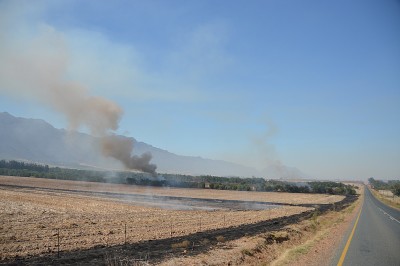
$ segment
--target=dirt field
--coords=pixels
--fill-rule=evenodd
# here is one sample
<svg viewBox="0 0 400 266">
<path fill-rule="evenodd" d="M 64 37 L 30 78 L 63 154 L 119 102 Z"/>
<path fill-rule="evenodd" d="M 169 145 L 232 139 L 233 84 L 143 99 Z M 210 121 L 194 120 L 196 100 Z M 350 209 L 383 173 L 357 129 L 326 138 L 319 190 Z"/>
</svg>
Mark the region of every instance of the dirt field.
<svg viewBox="0 0 400 266">
<path fill-rule="evenodd" d="M 157 240 L 188 235 L 215 229 L 232 228 L 246 224 L 255 224 L 263 221 L 300 213 L 312 209 L 307 207 L 295 206 L 281 206 L 257 210 L 233 210 L 229 208 L 219 207 L 209 211 L 196 208 L 189 210 L 178 210 L 161 205 L 157 207 L 146 206 L 141 202 L 135 206 L 134 202 L 116 197 L 110 197 L 98 192 L 109 192 L 130 195 L 138 194 L 145 195 L 182 197 L 182 202 L 191 201 L 190 197 L 204 199 L 208 198 L 226 200 L 256 200 L 260 202 L 311 203 L 330 203 L 342 200 L 341 196 L 277 193 L 245 192 L 187 189 L 173 189 L 151 188 L 124 185 L 106 184 L 13 177 L 0 177 L 0 248 L 1 260 L 19 257 L 24 257 L 56 252 L 59 246 L 61 251 L 85 250 L 94 247 L 105 247 L 125 243 L 129 244 L 152 240 Z M 82 191 L 97 192 L 91 194 Z"/>
<path fill-rule="evenodd" d="M 328 204 L 342 200 L 345 197 L 338 195 L 313 194 L 266 192 L 229 191 L 222 190 L 202 189 L 160 188 L 162 187 L 147 187 L 130 185 L 110 184 L 61 180 L 43 179 L 23 177 L 14 177 L 0 176 L 0 184 L 7 185 L 18 185 L 22 186 L 58 189 L 87 191 L 106 192 L 115 192 L 129 194 L 169 196 L 212 199 L 236 200 L 257 201 L 277 203 L 298 204 Z"/>
</svg>

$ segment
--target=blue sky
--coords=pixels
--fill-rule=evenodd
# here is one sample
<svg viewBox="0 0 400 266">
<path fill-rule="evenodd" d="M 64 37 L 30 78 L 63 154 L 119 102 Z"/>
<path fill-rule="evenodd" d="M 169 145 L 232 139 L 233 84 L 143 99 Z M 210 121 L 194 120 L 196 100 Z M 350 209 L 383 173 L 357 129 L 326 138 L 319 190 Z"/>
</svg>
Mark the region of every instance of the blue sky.
<svg viewBox="0 0 400 266">
<path fill-rule="evenodd" d="M 48 51 L 62 46 L 68 60 L 64 78 L 84 84 L 91 94 L 109 98 L 124 109 L 118 132 L 178 154 L 199 156 L 236 162 L 261 169 L 275 163 L 296 167 L 308 175 L 318 178 L 400 178 L 400 2 L 395 0 L 371 1 L 266 1 L 34 1 L 0 1 L 0 29 L 4 32 L 0 37 L 10 45 L 0 46 L 5 55 L 7 47 L 18 46 L 31 51 L 40 61 L 41 53 L 48 56 Z M 63 115 L 27 96 L 16 95 L 0 83 L 0 110 L 19 116 L 45 119 L 57 127 L 67 127 L 67 122 Z M 36 53 L 31 43 L 38 39 L 44 44 Z M 49 32 L 57 37 L 57 42 L 46 37 Z"/>
</svg>

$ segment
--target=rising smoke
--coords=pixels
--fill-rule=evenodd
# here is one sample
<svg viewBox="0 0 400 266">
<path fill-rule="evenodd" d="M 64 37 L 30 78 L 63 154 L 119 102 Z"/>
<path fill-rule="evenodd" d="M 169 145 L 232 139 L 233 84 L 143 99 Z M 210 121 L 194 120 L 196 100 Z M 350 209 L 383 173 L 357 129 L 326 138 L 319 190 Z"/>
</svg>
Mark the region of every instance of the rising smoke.
<svg viewBox="0 0 400 266">
<path fill-rule="evenodd" d="M 68 76 L 68 62 L 69 58 L 67 46 L 63 35 L 51 27 L 44 25 L 34 30 L 34 34 L 19 29 L 20 36 L 14 34 L 13 20 L 6 20 L 5 17 L 11 17 L 9 13 L 3 10 L 0 15 L 0 41 L 0 92 L 7 93 L 15 97 L 33 99 L 56 110 L 66 116 L 70 130 L 76 130 L 82 126 L 87 127 L 93 135 L 100 137 L 101 150 L 105 156 L 112 157 L 122 162 L 125 167 L 155 174 L 156 165 L 150 163 L 152 156 L 148 153 L 138 156 L 131 156 L 133 149 L 133 139 L 114 135 L 123 112 L 121 108 L 116 103 L 104 98 L 90 95 L 89 90 L 82 84 L 71 82 Z"/>
<path fill-rule="evenodd" d="M 134 143 L 132 138 L 128 138 L 123 136 L 109 135 L 102 138 L 102 150 L 104 155 L 115 158 L 122 162 L 125 166 L 130 169 L 138 169 L 155 175 L 156 173 L 155 171 L 157 167 L 155 164 L 150 164 L 150 160 L 152 159 L 152 155 L 148 152 L 141 155 L 142 156 L 131 155 L 133 149 Z"/>
</svg>

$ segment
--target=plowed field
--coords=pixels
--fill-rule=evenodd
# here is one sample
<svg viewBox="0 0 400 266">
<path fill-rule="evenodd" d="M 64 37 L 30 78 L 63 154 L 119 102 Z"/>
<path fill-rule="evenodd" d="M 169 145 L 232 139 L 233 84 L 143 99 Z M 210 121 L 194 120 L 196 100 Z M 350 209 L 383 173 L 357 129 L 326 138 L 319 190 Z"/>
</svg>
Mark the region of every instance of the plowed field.
<svg viewBox="0 0 400 266">
<path fill-rule="evenodd" d="M 326 204 L 340 201 L 343 197 L 325 195 L 228 191 L 189 189 L 169 189 L 123 185 L 13 177 L 0 177 L 0 248 L 1 260 L 56 252 L 59 248 L 62 252 L 76 250 L 86 250 L 96 246 L 108 246 L 181 236 L 209 230 L 234 227 L 291 215 L 303 212 L 312 208 L 299 206 L 274 206 L 270 203 L 313 204 Z"/>
</svg>

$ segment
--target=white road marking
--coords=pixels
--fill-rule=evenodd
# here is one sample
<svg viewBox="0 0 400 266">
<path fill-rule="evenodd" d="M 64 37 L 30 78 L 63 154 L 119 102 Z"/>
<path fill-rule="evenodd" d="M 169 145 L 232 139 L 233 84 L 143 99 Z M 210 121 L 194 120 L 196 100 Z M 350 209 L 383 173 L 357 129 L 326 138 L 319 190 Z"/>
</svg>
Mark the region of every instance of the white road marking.
<svg viewBox="0 0 400 266">
<path fill-rule="evenodd" d="M 385 215 L 389 216 L 390 219 L 394 221 L 395 221 L 400 224 L 400 221 L 396 219 L 386 212 L 380 208 L 379 207 L 377 208 L 385 214 Z"/>
</svg>

